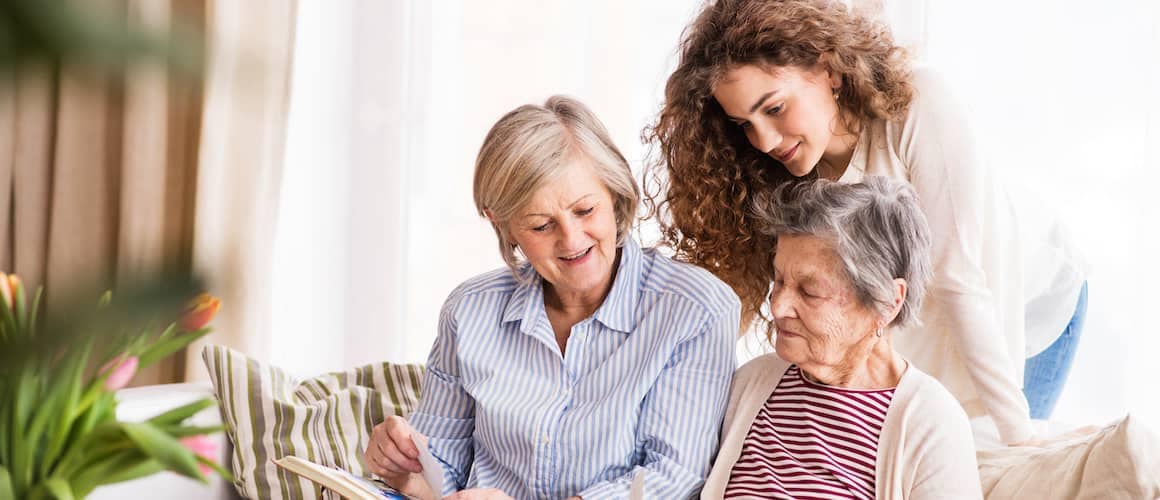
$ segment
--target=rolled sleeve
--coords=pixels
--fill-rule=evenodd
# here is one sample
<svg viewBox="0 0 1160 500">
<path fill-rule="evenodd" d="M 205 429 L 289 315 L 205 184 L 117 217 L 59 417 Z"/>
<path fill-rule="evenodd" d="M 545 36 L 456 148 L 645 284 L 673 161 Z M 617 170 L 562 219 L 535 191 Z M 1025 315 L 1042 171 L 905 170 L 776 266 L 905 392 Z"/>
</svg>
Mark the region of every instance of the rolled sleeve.
<svg viewBox="0 0 1160 500">
<path fill-rule="evenodd" d="M 428 438 L 430 452 L 443 466 L 443 495 L 463 489 L 474 457 L 472 438 L 474 427 L 474 400 L 463 388 L 460 381 L 454 314 L 455 302 L 449 301 L 444 307 L 440 317 L 438 335 L 431 351 L 422 384 L 419 407 L 407 418 L 414 429 Z"/>
</svg>

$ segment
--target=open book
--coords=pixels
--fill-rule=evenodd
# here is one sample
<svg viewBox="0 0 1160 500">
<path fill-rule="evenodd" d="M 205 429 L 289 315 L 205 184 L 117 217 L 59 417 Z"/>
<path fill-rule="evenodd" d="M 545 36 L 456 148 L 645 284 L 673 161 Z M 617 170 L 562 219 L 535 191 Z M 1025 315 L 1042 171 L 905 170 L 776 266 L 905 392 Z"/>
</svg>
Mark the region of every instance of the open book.
<svg viewBox="0 0 1160 500">
<path fill-rule="evenodd" d="M 380 481 L 356 476 L 342 469 L 320 465 L 295 456 L 286 456 L 273 461 L 278 466 L 314 482 L 348 499 L 359 500 L 380 500 L 384 498 L 394 500 L 408 500 L 412 498 L 403 494 Z"/>
</svg>

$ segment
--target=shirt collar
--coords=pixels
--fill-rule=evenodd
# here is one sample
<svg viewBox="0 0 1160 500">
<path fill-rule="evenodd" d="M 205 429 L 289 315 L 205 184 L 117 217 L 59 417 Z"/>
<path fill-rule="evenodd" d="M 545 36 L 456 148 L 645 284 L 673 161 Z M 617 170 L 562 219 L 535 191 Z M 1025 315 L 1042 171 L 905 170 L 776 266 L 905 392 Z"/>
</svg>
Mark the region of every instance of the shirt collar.
<svg viewBox="0 0 1160 500">
<path fill-rule="evenodd" d="M 642 252 L 638 244 L 631 238 L 627 238 L 620 250 L 620 257 L 615 278 L 611 290 L 593 316 L 595 320 L 612 329 L 627 333 L 631 332 L 634 326 L 635 313 L 640 291 L 642 263 Z M 520 330 L 525 333 L 533 333 L 539 312 L 544 310 L 543 287 L 543 279 L 527 262 L 517 269 L 517 278 L 519 282 L 503 312 L 502 322 L 521 321 Z"/>
</svg>

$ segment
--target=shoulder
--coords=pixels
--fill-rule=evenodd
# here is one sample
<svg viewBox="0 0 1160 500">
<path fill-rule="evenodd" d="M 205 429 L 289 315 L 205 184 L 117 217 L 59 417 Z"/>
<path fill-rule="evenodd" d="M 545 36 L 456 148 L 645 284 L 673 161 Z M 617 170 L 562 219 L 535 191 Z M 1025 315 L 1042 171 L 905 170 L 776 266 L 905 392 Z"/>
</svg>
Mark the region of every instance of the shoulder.
<svg viewBox="0 0 1160 500">
<path fill-rule="evenodd" d="M 902 422 L 904 434 L 914 437 L 922 437 L 922 441 L 930 443 L 948 442 L 971 443 L 972 437 L 969 420 L 961 405 L 947 389 L 937 380 L 920 370 L 912 362 L 896 390 L 887 419 Z"/>
<path fill-rule="evenodd" d="M 745 391 L 745 388 L 764 382 L 773 380 L 775 384 L 792 364 L 782 359 L 774 353 L 770 353 L 754 358 L 746 363 L 735 372 L 734 379 L 734 387 L 740 391 Z"/>
<path fill-rule="evenodd" d="M 696 305 L 715 317 L 725 314 L 739 314 L 741 303 L 732 288 L 708 271 L 698 266 L 676 261 L 662 254 L 656 248 L 642 248 L 642 291 L 673 295 L 684 301 Z"/>
<path fill-rule="evenodd" d="M 486 299 L 494 300 L 496 295 L 511 295 L 521 284 L 507 267 L 503 267 L 477 275 L 461 283 L 449 294 L 444 303 L 443 308 L 444 313 L 452 313 L 467 305 Z"/>
<path fill-rule="evenodd" d="M 944 130 L 951 131 L 966 124 L 961 122 L 967 115 L 967 110 L 951 82 L 941 73 L 929 67 L 916 67 L 913 72 L 912 84 L 915 90 L 905 119 L 906 129 L 914 133 L 936 134 Z"/>
</svg>

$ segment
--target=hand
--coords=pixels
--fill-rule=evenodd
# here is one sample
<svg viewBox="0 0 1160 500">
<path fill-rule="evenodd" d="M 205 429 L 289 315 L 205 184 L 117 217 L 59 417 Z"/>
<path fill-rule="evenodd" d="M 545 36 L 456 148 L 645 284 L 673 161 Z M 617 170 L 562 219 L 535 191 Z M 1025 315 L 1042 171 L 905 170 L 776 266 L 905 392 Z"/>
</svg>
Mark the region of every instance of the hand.
<svg viewBox="0 0 1160 500">
<path fill-rule="evenodd" d="M 444 500 L 513 500 L 505 493 L 497 489 L 489 488 L 474 488 L 460 491 L 444 497 Z"/>
<path fill-rule="evenodd" d="M 418 459 L 419 451 L 412 438 L 414 431 L 403 417 L 391 416 L 384 421 L 374 427 L 364 455 L 365 461 L 370 471 L 393 484 L 405 479 L 409 473 L 421 473 L 423 469 Z"/>
</svg>

